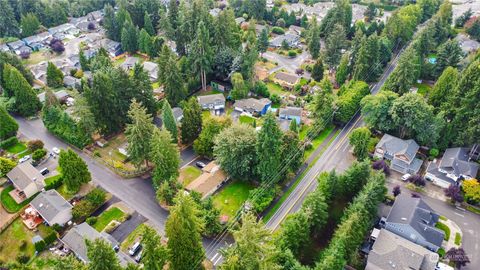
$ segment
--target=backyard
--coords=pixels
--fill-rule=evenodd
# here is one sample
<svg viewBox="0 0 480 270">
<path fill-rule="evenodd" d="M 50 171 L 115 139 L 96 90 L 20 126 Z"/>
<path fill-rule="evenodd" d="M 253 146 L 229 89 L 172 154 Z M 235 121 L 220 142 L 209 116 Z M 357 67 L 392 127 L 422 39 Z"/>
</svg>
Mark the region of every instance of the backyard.
<svg viewBox="0 0 480 270">
<path fill-rule="evenodd" d="M 25 255 L 31 257 L 34 253 L 34 246 L 32 243 L 32 238 L 35 234 L 31 231 L 26 228 L 20 218 L 18 218 L 0 234 L 0 262 L 12 262 L 16 260 L 19 255 Z"/>
<path fill-rule="evenodd" d="M 93 226 L 97 231 L 101 232 L 111 221 L 115 220 L 121 222 L 125 219 L 126 215 L 123 211 L 116 207 L 113 207 L 105 211 L 100 215 L 98 217 L 96 221 L 93 225 Z"/>
<path fill-rule="evenodd" d="M 32 200 L 35 196 L 35 195 L 25 200 L 20 204 L 17 204 L 15 200 L 10 196 L 9 192 L 13 190 L 15 186 L 11 185 L 2 190 L 2 191 L 0 195 L 0 199 L 3 206 L 7 212 L 11 213 L 15 213 L 19 211 L 20 210 Z"/>
<path fill-rule="evenodd" d="M 187 186 L 194 180 L 202 174 L 202 171 L 199 169 L 193 166 L 188 166 L 186 167 L 181 169 L 178 181 L 184 185 L 182 186 Z"/>
<path fill-rule="evenodd" d="M 424 83 L 418 84 L 420 83 L 416 83 L 415 82 L 414 87 L 417 87 L 418 89 L 417 93 L 423 96 L 428 97 L 428 95 L 432 87 L 428 84 Z"/>
<path fill-rule="evenodd" d="M 226 186 L 213 196 L 213 202 L 215 207 L 219 209 L 222 215 L 226 215 L 230 217 L 230 218 L 234 217 L 236 213 L 242 205 L 247 199 L 249 195 L 250 190 L 254 189 L 254 185 L 248 182 L 242 181 L 236 181 L 232 182 Z"/>
<path fill-rule="evenodd" d="M 276 94 L 280 96 L 282 96 L 289 95 L 290 93 L 284 90 L 281 86 L 277 84 L 272 82 L 269 82 L 266 84 L 270 94 Z"/>
</svg>

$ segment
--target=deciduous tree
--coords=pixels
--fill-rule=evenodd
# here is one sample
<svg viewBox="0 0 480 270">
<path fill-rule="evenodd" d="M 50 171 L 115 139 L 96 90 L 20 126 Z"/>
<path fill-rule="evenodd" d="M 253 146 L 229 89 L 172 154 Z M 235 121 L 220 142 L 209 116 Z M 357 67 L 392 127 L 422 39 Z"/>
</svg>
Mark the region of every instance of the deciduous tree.
<svg viewBox="0 0 480 270">
<path fill-rule="evenodd" d="M 396 126 L 392 118 L 390 111 L 394 101 L 398 98 L 398 94 L 390 91 L 382 91 L 375 95 L 369 95 L 363 98 L 361 102 L 361 110 L 363 118 L 367 125 L 372 128 L 385 132 L 393 131 L 396 127 Z"/>
<path fill-rule="evenodd" d="M 358 160 L 363 160 L 368 157 L 368 146 L 372 135 L 369 129 L 365 127 L 361 127 L 352 131 L 352 132 L 349 136 L 350 144 L 354 147 L 353 152 L 355 156 L 356 156 Z"/>
<path fill-rule="evenodd" d="M 206 119 L 203 125 L 202 130 L 198 137 L 194 143 L 194 149 L 197 154 L 211 159 L 213 156 L 214 139 L 223 129 L 230 126 L 232 121 L 230 117 L 210 117 Z"/>
</svg>

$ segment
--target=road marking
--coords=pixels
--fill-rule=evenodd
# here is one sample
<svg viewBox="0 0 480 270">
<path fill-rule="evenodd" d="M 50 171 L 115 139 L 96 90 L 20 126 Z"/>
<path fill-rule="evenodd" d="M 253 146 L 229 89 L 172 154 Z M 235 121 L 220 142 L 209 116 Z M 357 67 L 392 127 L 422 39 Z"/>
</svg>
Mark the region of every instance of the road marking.
<svg viewBox="0 0 480 270">
<path fill-rule="evenodd" d="M 459 216 L 464 217 L 465 217 L 465 216 L 456 212 L 453 213 L 457 215 Z"/>
<path fill-rule="evenodd" d="M 218 251 L 212 258 L 211 261 L 214 261 L 217 257 L 219 255 Z"/>
<path fill-rule="evenodd" d="M 220 255 L 213 263 L 214 267 L 215 266 L 219 263 L 222 258 L 222 255 Z"/>
<path fill-rule="evenodd" d="M 353 124 L 351 128 L 349 129 L 345 135 L 337 145 L 335 149 L 335 150 L 339 150 L 338 149 L 348 137 L 348 135 L 362 118 L 361 115 Z"/>
</svg>

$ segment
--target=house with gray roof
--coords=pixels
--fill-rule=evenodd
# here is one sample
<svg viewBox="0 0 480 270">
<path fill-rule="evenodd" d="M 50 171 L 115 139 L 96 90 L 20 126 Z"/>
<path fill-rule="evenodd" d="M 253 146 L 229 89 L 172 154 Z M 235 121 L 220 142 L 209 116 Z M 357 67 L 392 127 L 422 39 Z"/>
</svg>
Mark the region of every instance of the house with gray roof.
<svg viewBox="0 0 480 270">
<path fill-rule="evenodd" d="M 148 61 L 146 61 L 143 63 L 143 67 L 145 71 L 149 74 L 149 77 L 152 82 L 158 80 L 158 72 L 159 68 L 157 63 L 152 62 Z"/>
<path fill-rule="evenodd" d="M 294 48 L 298 47 L 300 43 L 300 36 L 294 33 L 288 32 L 282 35 L 279 35 L 270 41 L 270 46 L 275 48 L 279 48 L 281 47 L 283 42 L 286 41 L 286 43 L 290 46 L 288 47 Z"/>
<path fill-rule="evenodd" d="M 172 108 L 173 115 L 177 124 L 179 124 L 183 118 L 183 112 L 182 108 L 178 107 L 173 107 L 175 108 Z"/>
<path fill-rule="evenodd" d="M 87 254 L 86 240 L 93 241 L 97 239 L 103 239 L 112 246 L 112 249 L 116 249 L 119 243 L 110 235 L 104 232 L 99 232 L 85 222 L 80 224 L 73 226 L 60 240 L 63 244 L 75 254 L 78 259 L 87 264 L 89 261 Z M 116 253 L 119 259 L 120 263 L 124 266 L 128 263 L 129 259 L 121 250 Z"/>
<path fill-rule="evenodd" d="M 301 123 L 302 108 L 298 107 L 293 107 L 287 106 L 289 107 L 281 108 L 279 110 L 279 118 L 283 119 L 294 120 L 299 124 Z"/>
<path fill-rule="evenodd" d="M 471 149 L 469 148 L 464 148 L 458 147 L 456 148 L 452 148 L 446 149 L 442 158 L 431 161 L 428 166 L 425 178 L 431 181 L 440 187 L 447 188 L 450 184 L 459 185 L 462 180 L 476 178 L 479 168 L 479 164 L 471 160 L 469 153 Z"/>
<path fill-rule="evenodd" d="M 395 234 L 384 229 L 381 229 L 372 249 L 369 253 L 365 270 L 402 270 L 406 269 L 413 270 L 435 270 L 439 259 L 439 255 L 423 247 L 413 243 Z"/>
<path fill-rule="evenodd" d="M 126 71 L 130 70 L 131 69 L 135 66 L 135 64 L 139 62 L 139 58 L 135 57 L 130 57 L 130 56 L 125 59 L 125 61 L 119 66 Z"/>
<path fill-rule="evenodd" d="M 45 222 L 51 226 L 55 224 L 58 224 L 62 226 L 72 219 L 72 210 L 73 206 L 60 195 L 55 189 L 52 189 L 47 191 L 43 191 L 30 202 L 30 206 L 42 217 Z"/>
<path fill-rule="evenodd" d="M 18 197 L 25 199 L 27 199 L 31 197 L 42 190 L 45 185 L 44 180 L 44 176 L 35 168 L 34 168 L 30 162 L 23 162 L 14 167 L 11 171 L 7 173 L 7 177 L 13 184 L 17 192 Z"/>
<path fill-rule="evenodd" d="M 25 44 L 22 40 L 18 40 L 16 41 L 7 43 L 6 45 L 10 48 L 11 51 L 15 51 L 19 49 L 23 46 L 25 46 Z"/>
<path fill-rule="evenodd" d="M 391 169 L 401 173 L 405 173 L 414 174 L 418 173 L 423 162 L 421 159 L 416 158 L 416 154 L 420 146 L 412 139 L 404 140 L 388 134 L 385 134 L 381 139 L 376 146 L 374 156 L 378 158 L 382 158 L 391 161 Z"/>
<path fill-rule="evenodd" d="M 79 34 L 80 30 L 73 25 L 74 24 L 69 23 L 65 23 L 48 29 L 48 31 L 51 35 L 60 39 L 64 39 L 61 37 L 65 37 L 68 35 L 75 35 Z"/>
<path fill-rule="evenodd" d="M 233 104 L 235 111 L 236 111 L 252 116 L 252 115 L 257 116 L 265 115 L 271 106 L 272 102 L 267 98 L 258 99 L 252 98 L 249 98 L 245 99 L 238 100 Z"/>
<path fill-rule="evenodd" d="M 402 237 L 412 242 L 422 246 L 436 253 L 442 245 L 445 234 L 442 230 L 436 228 L 435 226 L 439 219 L 439 215 L 432 210 L 421 198 L 415 198 L 411 196 L 402 194 L 396 197 L 394 204 L 387 217 L 385 223 L 385 229 Z"/>
<path fill-rule="evenodd" d="M 81 80 L 72 76 L 68 75 L 64 77 L 63 82 L 65 87 L 75 89 L 79 89 L 81 85 Z M 67 97 L 66 95 L 64 98 Z"/>
<path fill-rule="evenodd" d="M 290 125 L 292 120 L 285 119 L 279 118 L 276 119 L 278 125 L 281 131 L 285 132 L 290 130 Z"/>
<path fill-rule="evenodd" d="M 6 52 L 10 51 L 10 48 L 5 44 L 0 44 L 0 52 Z"/>
<path fill-rule="evenodd" d="M 213 110 L 217 111 L 222 110 L 225 108 L 225 98 L 223 94 L 212 94 L 214 95 L 210 95 L 198 96 L 197 98 L 198 102 L 204 111 L 205 110 Z"/>
<path fill-rule="evenodd" d="M 459 33 L 455 39 L 457 40 L 460 47 L 465 54 L 471 53 L 477 51 L 479 48 L 480 50 L 480 42 L 476 41 L 477 40 L 472 39 L 465 34 L 463 33 Z"/>
</svg>

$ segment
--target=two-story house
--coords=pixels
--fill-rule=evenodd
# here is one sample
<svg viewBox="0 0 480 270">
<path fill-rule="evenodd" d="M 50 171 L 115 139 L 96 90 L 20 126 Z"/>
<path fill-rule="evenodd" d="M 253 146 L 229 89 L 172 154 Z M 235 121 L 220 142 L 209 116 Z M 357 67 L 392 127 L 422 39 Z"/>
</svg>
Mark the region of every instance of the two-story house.
<svg viewBox="0 0 480 270">
<path fill-rule="evenodd" d="M 442 158 L 431 161 L 428 166 L 425 178 L 431 181 L 435 184 L 446 189 L 451 184 L 458 185 L 463 180 L 474 178 L 476 178 L 479 168 L 479 164 L 471 160 L 469 153 L 472 149 L 456 147 L 458 148 L 450 148 L 446 150 Z"/>
<path fill-rule="evenodd" d="M 225 98 L 223 94 L 212 94 L 214 95 L 210 95 L 198 96 L 197 99 L 199 104 L 202 108 L 204 110 L 210 110 L 215 111 L 215 112 L 224 110 L 225 106 Z"/>
<path fill-rule="evenodd" d="M 401 173 L 405 173 L 414 174 L 418 173 L 423 161 L 415 157 L 420 146 L 412 139 L 406 140 L 401 139 L 388 134 L 385 134 L 376 146 L 374 156 L 378 158 L 382 158 L 391 161 L 391 169 Z"/>
<path fill-rule="evenodd" d="M 234 109 L 239 112 L 242 113 L 252 116 L 260 116 L 266 114 L 270 107 L 272 102 L 267 98 L 258 99 L 252 98 L 249 98 L 245 99 L 237 100 L 234 104 Z"/>
<path fill-rule="evenodd" d="M 389 231 L 398 235 L 410 241 L 426 248 L 436 253 L 441 246 L 445 235 L 443 231 L 435 227 L 435 226 L 439 219 L 439 215 L 432 210 L 421 198 L 415 198 L 408 195 L 399 195 L 396 199 L 394 204 L 390 212 L 385 221 L 384 228 Z"/>
<path fill-rule="evenodd" d="M 31 197 L 42 190 L 45 185 L 44 180 L 44 176 L 35 168 L 34 168 L 30 162 L 24 162 L 19 164 L 8 173 L 7 172 L 7 177 L 14 185 L 15 189 L 10 192 L 10 195 L 19 203 Z"/>
</svg>

